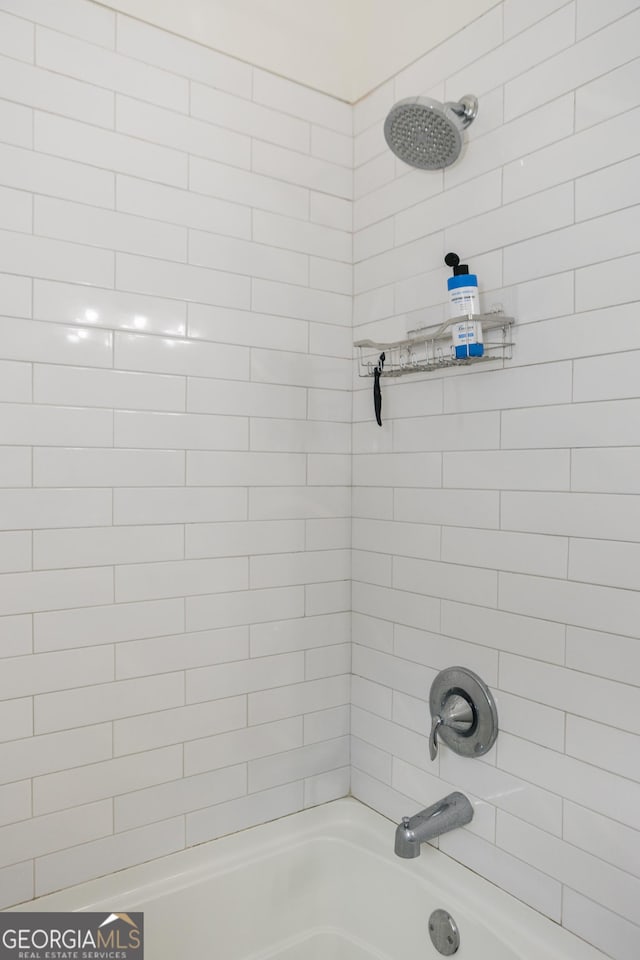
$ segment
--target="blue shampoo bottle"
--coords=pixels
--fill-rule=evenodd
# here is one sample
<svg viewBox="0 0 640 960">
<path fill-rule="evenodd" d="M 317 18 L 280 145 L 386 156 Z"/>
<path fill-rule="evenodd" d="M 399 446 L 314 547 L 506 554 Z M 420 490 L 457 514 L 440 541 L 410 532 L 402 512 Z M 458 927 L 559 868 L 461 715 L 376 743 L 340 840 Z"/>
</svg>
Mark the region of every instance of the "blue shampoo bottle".
<svg viewBox="0 0 640 960">
<path fill-rule="evenodd" d="M 447 281 L 450 305 L 450 319 L 460 318 L 459 322 L 452 324 L 453 347 L 456 359 L 463 359 L 483 356 L 484 350 L 481 321 L 470 319 L 471 315 L 479 314 L 478 283 L 476 274 L 469 274 L 468 265 L 460 263 L 459 255 L 449 252 L 445 257 L 445 263 L 453 269 L 453 274 Z"/>
</svg>

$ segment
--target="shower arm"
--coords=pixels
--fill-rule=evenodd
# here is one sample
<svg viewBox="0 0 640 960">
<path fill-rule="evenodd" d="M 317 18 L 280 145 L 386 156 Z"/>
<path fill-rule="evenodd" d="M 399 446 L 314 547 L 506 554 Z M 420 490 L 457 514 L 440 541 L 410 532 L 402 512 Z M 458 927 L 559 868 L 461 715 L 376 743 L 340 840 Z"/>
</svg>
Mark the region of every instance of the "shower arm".
<svg viewBox="0 0 640 960">
<path fill-rule="evenodd" d="M 478 101 L 476 97 L 472 95 L 466 95 L 457 102 L 448 102 L 444 105 L 451 110 L 461 121 L 464 128 L 470 125 L 477 115 L 478 109 Z"/>
</svg>

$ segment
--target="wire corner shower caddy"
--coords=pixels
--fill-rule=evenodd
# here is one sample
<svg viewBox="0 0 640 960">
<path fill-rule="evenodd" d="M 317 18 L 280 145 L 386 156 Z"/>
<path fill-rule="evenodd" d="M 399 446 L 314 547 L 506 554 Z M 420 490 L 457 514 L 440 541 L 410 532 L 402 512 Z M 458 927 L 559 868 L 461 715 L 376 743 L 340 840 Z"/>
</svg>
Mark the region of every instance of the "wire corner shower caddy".
<svg viewBox="0 0 640 960">
<path fill-rule="evenodd" d="M 451 367 L 467 366 L 499 360 L 511 359 L 513 343 L 510 331 L 516 319 L 504 314 L 501 308 L 496 308 L 488 313 L 468 315 L 468 321 L 481 323 L 484 336 L 484 356 L 456 359 L 453 353 L 451 334 L 451 326 L 465 317 L 455 317 L 440 324 L 409 331 L 406 339 L 392 342 L 378 342 L 368 339 L 358 340 L 354 344 L 358 352 L 358 376 L 363 377 L 373 377 L 377 369 L 381 377 L 397 377 L 408 373 L 429 372 Z M 381 352 L 385 354 L 384 367 L 380 369 L 379 360 Z"/>
</svg>

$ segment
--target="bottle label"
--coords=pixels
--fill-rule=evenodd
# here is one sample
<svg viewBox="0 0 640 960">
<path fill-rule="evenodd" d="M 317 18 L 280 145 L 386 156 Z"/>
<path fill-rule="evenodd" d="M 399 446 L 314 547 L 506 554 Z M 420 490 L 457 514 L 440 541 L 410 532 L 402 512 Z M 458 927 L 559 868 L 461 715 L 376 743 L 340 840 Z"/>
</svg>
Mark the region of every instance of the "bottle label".
<svg viewBox="0 0 640 960">
<path fill-rule="evenodd" d="M 452 329 L 453 341 L 454 346 L 458 346 L 470 344 L 483 343 L 482 329 L 479 321 L 465 321 L 454 324 Z"/>
<path fill-rule="evenodd" d="M 450 314 L 452 318 L 457 316 L 474 314 L 479 312 L 479 305 L 477 287 L 473 286 L 467 287 L 459 287 L 450 291 Z"/>
</svg>

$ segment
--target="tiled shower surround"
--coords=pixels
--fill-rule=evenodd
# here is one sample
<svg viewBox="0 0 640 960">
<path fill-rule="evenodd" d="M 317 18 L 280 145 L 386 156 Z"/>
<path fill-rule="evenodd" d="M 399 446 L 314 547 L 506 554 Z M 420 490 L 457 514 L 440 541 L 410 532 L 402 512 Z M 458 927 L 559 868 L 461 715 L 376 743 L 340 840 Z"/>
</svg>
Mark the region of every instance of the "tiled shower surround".
<svg viewBox="0 0 640 960">
<path fill-rule="evenodd" d="M 640 9 L 634 0 L 506 0 L 353 107 L 84 0 L 0 0 L 0 442 L 0 633 L 4 658 L 0 672 L 0 892 L 8 905 L 348 793 L 395 819 L 459 788 L 476 804 L 473 823 L 439 841 L 442 850 L 620 960 L 640 955 L 640 318 L 640 115 Z M 394 339 L 445 316 L 447 250 L 454 250 L 478 273 L 483 307 L 500 304 L 517 318 L 512 362 L 383 381 L 383 428 L 373 422 L 371 381 L 354 378 L 351 339 Z M 385 147 L 381 125 L 393 101 L 420 94 L 454 100 L 476 94 L 481 106 L 460 162 L 437 174 L 408 170 Z M 443 748 L 436 763 L 428 761 L 426 702 L 435 672 L 457 662 L 479 672 L 495 692 L 502 728 L 495 748 L 479 761 L 462 760 Z"/>
<path fill-rule="evenodd" d="M 84 0 L 0 0 L 0 92 L 0 151 L 1 203 L 0 439 L 2 443 L 0 510 L 0 628 L 2 639 L 0 777 L 2 902 L 16 902 L 345 794 L 349 790 L 351 295 L 352 108 Z"/>
</svg>

